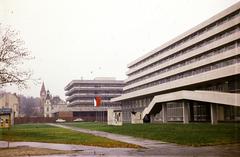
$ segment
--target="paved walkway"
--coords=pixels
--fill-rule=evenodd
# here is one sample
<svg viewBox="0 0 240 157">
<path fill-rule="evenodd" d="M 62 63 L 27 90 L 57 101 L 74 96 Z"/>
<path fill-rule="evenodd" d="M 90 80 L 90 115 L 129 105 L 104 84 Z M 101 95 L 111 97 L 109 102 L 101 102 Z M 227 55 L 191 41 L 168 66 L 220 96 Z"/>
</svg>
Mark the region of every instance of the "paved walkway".
<svg viewBox="0 0 240 157">
<path fill-rule="evenodd" d="M 77 131 L 92 134 L 98 136 L 105 137 L 111 139 L 120 141 L 134 144 L 139 145 L 146 148 L 138 149 L 123 149 L 122 148 L 120 152 L 114 152 L 116 156 L 120 155 L 127 156 L 176 156 L 180 157 L 191 156 L 197 157 L 198 156 L 225 156 L 238 157 L 240 153 L 240 144 L 223 145 L 219 146 L 195 147 L 185 146 L 174 144 L 167 143 L 159 141 L 150 140 L 138 138 L 136 138 L 128 136 L 115 134 L 99 131 L 94 131 L 92 130 L 73 127 L 68 126 L 59 124 L 48 124 L 50 125 Z M 96 148 L 96 152 L 99 154 L 112 155 L 107 153 L 112 152 L 109 148 L 107 149 L 111 151 L 105 152 L 102 148 L 100 153 Z M 119 150 L 121 149 L 116 149 Z"/>
<path fill-rule="evenodd" d="M 128 148 L 106 148 L 91 146 L 78 145 L 70 144 L 60 144 L 52 143 L 34 142 L 10 142 L 9 145 L 9 147 L 25 146 L 29 147 L 40 148 L 45 148 L 59 150 L 72 150 L 77 152 L 73 154 L 48 155 L 50 156 L 48 157 L 64 157 L 68 156 L 75 157 L 102 156 L 112 156 L 119 155 L 128 156 L 129 152 L 134 151 L 134 149 Z M 0 141 L 0 148 L 5 148 L 8 146 L 8 142 L 4 141 Z M 48 156 L 43 156 L 46 157 Z"/>
<path fill-rule="evenodd" d="M 128 143 L 134 144 L 147 148 L 151 148 L 164 144 L 166 144 L 166 142 L 157 141 L 145 139 L 139 138 L 137 138 L 130 136 L 116 134 L 100 131 L 86 129 L 74 127 L 58 124 L 48 123 L 48 125 L 59 127 L 72 130 L 77 131 L 94 135 L 104 137 L 115 140 Z"/>
</svg>

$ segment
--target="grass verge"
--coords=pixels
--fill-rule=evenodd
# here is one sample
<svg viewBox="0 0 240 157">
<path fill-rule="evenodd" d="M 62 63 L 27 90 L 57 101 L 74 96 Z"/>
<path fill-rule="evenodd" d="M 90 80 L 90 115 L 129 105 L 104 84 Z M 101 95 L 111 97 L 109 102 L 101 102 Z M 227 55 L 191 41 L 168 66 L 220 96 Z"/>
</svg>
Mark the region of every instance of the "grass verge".
<svg viewBox="0 0 240 157">
<path fill-rule="evenodd" d="M 31 156 L 46 155 L 63 154 L 71 154 L 75 153 L 75 151 L 71 151 L 55 150 L 43 148 L 39 148 L 23 147 L 13 147 L 11 148 L 0 148 L 0 157 L 8 157 L 25 156 Z"/>
<path fill-rule="evenodd" d="M 40 142 L 54 143 L 73 144 L 78 144 L 91 146 L 110 147 L 131 148 L 138 148 L 139 146 L 122 142 L 113 140 L 106 138 L 78 132 L 62 128 L 41 124 L 23 124 L 21 125 L 16 125 L 8 130 L 9 129 L 0 129 L 0 140 L 9 141 L 19 141 Z"/>
<path fill-rule="evenodd" d="M 240 141 L 240 123 L 221 123 L 216 125 L 212 125 L 208 123 L 198 123 L 183 125 L 185 124 L 175 124 L 171 123 L 167 124 L 125 124 L 122 126 L 108 126 L 107 124 L 103 123 L 79 122 L 81 123 L 67 123 L 66 125 L 94 130 L 104 131 L 107 132 L 126 135 L 143 138 L 157 140 L 185 145 L 197 146 L 218 145 L 222 144 L 239 143 Z"/>
</svg>

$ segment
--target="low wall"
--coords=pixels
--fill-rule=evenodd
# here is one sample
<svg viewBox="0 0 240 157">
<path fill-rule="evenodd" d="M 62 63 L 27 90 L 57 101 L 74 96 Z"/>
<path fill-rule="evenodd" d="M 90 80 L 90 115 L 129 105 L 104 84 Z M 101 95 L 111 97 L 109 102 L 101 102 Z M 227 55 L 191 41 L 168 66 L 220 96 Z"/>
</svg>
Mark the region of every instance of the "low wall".
<svg viewBox="0 0 240 157">
<path fill-rule="evenodd" d="M 14 118 L 14 124 L 19 124 L 34 123 L 56 123 L 57 118 L 55 117 L 18 117 Z M 60 118 L 66 120 L 66 122 L 71 122 L 75 119 L 77 118 L 74 117 L 64 117 Z"/>
<path fill-rule="evenodd" d="M 19 124 L 36 123 L 56 123 L 57 117 L 17 117 L 15 118 L 14 119 L 14 124 Z M 66 121 L 67 122 L 72 122 L 76 119 L 80 118 L 84 121 L 94 122 L 92 121 L 106 122 L 107 120 L 107 114 L 103 115 L 89 115 L 83 116 L 67 117 L 59 117 L 59 119 L 62 119 Z"/>
</svg>

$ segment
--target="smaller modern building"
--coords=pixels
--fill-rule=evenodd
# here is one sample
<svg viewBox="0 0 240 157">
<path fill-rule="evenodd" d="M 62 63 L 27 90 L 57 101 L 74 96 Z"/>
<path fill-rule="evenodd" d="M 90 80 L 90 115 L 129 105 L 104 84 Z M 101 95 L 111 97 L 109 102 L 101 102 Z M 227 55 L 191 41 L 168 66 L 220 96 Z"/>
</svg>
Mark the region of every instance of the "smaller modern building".
<svg viewBox="0 0 240 157">
<path fill-rule="evenodd" d="M 106 121 L 107 119 L 107 109 L 109 108 L 120 109 L 120 103 L 118 102 L 112 102 L 110 101 L 112 98 L 120 96 L 122 94 L 124 83 L 122 80 L 116 80 L 115 78 L 111 77 L 98 77 L 92 80 L 74 80 L 69 83 L 65 88 L 67 98 L 66 100 L 68 103 L 68 107 L 71 107 L 73 117 L 78 117 L 83 119 L 84 120 L 102 120 Z M 100 107 L 94 107 L 94 99 L 97 97 L 101 99 L 101 103 Z M 77 110 L 72 110 L 74 108 Z"/>
</svg>

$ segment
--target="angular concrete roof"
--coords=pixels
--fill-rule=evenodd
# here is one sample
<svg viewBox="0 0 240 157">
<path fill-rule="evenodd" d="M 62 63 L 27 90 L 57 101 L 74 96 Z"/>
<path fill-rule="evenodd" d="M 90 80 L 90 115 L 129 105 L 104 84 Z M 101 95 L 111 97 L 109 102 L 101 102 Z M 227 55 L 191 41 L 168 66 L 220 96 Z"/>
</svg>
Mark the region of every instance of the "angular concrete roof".
<svg viewBox="0 0 240 157">
<path fill-rule="evenodd" d="M 240 94 L 238 93 L 230 93 L 211 91 L 200 91 L 202 90 L 190 91 L 184 90 L 182 91 L 181 91 L 155 96 L 151 102 L 148 106 L 148 107 L 144 109 L 142 117 L 143 117 L 150 112 L 156 103 L 160 103 L 173 101 L 180 100 L 190 100 L 206 102 L 212 103 L 219 104 L 234 106 L 240 106 Z"/>
</svg>

